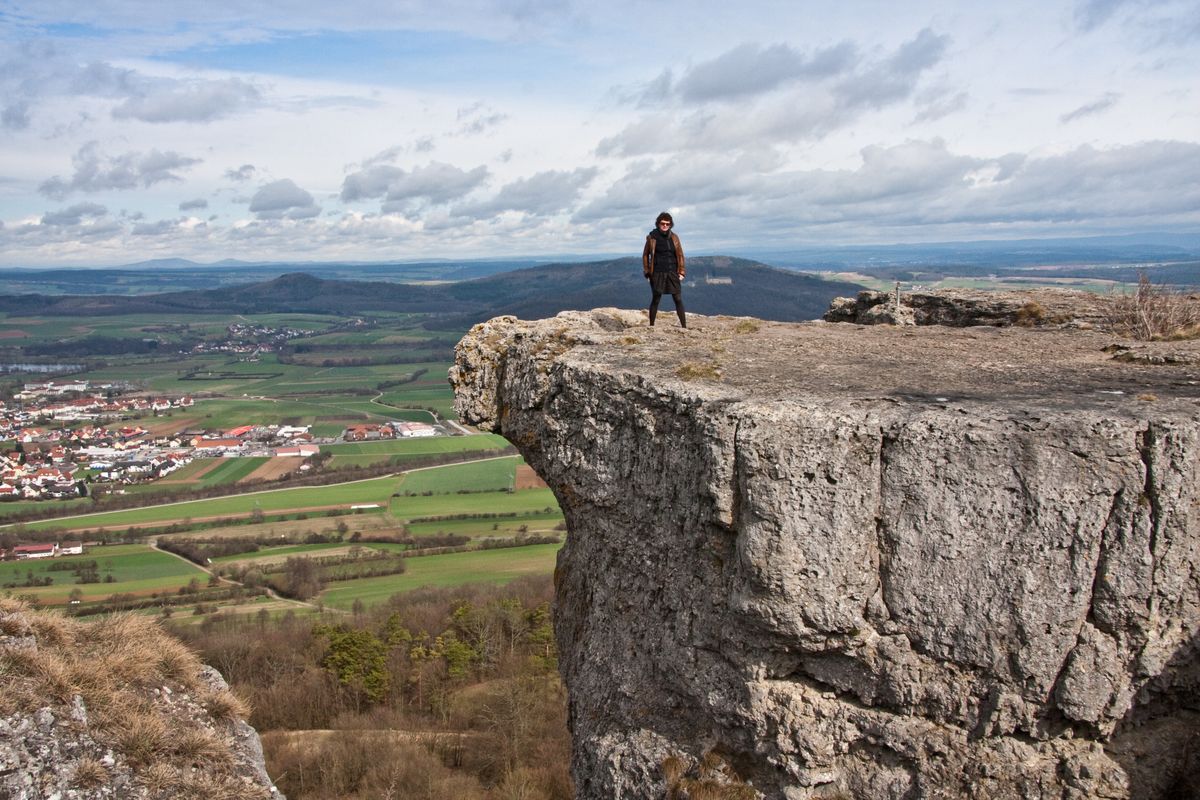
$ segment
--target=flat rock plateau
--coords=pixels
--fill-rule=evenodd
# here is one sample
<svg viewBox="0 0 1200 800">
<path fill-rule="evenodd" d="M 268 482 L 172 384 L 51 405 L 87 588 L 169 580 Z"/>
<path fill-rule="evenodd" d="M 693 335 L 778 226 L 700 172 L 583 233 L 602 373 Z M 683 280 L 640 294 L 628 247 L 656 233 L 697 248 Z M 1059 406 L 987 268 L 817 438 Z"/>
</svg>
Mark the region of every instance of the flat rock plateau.
<svg viewBox="0 0 1200 800">
<path fill-rule="evenodd" d="M 1200 341 L 1132 344 L 1096 330 L 762 322 L 746 318 L 693 317 L 686 332 L 665 312 L 652 330 L 643 312 L 600 309 L 529 322 L 503 316 L 474 327 L 459 345 L 452 375 L 461 420 L 504 434 L 556 492 L 570 531 L 558 561 L 556 623 L 573 740 L 573 772 L 579 798 L 1159 798 L 1200 796 L 1200 658 Z"/>
</svg>

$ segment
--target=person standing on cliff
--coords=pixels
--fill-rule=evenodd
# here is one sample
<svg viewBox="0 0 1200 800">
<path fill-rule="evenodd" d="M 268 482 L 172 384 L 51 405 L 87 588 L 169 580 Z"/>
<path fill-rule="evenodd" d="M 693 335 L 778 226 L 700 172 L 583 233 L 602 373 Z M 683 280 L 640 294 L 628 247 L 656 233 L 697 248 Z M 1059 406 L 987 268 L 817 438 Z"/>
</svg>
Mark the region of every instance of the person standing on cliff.
<svg viewBox="0 0 1200 800">
<path fill-rule="evenodd" d="M 685 274 L 685 256 L 679 238 L 673 231 L 673 219 L 670 213 L 664 211 L 656 218 L 655 227 L 647 236 L 642 258 L 644 276 L 649 280 L 652 291 L 652 298 L 649 310 L 649 325 L 654 326 L 658 307 L 663 294 L 671 294 L 681 327 L 687 329 L 685 312 L 681 297 L 682 290 L 681 281 Z"/>
</svg>

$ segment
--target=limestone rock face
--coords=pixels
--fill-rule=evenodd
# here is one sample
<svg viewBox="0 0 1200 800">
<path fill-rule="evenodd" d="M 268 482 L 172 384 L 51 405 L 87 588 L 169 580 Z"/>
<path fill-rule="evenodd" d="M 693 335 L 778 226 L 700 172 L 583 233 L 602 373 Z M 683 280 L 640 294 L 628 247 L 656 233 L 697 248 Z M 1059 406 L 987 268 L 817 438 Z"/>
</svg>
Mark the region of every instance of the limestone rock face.
<svg viewBox="0 0 1200 800">
<path fill-rule="evenodd" d="M 756 320 L 694 317 L 692 330 L 646 326 L 644 313 L 603 309 L 528 323 L 505 316 L 474 327 L 459 345 L 451 375 L 461 419 L 507 436 L 555 491 L 570 528 L 557 568 L 556 626 L 574 745 L 573 770 L 580 798 L 646 798 L 707 783 L 746 784 L 733 795 L 778 798 L 1152 798 L 1195 795 L 1200 665 L 1196 652 L 1200 610 L 1200 371 L 1193 359 L 1117 361 L 1110 336 L 1084 331 L 763 323 Z M 1163 352 L 1200 354 L 1200 344 L 1174 342 Z"/>
<path fill-rule="evenodd" d="M 1007 326 L 1106 329 L 1112 327 L 1114 298 L 1077 290 L 1043 289 L 1021 291 L 996 291 L 961 289 L 941 289 L 933 291 L 907 291 L 896 294 L 869 290 L 860 291 L 855 298 L 840 297 L 833 300 L 823 319 L 829 322 L 850 322 L 860 324 L 904 324 L 957 326 Z"/>
</svg>

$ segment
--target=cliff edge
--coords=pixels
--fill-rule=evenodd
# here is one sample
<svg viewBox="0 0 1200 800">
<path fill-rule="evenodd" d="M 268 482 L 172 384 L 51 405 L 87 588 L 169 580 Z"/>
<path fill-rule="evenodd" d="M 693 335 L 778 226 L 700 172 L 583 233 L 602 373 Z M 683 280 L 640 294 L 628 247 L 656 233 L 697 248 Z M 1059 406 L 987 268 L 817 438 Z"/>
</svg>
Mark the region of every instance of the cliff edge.
<svg viewBox="0 0 1200 800">
<path fill-rule="evenodd" d="M 695 317 L 696 330 L 647 329 L 643 313 L 603 309 L 528 323 L 506 316 L 475 326 L 459 344 L 452 376 L 460 418 L 508 437 L 556 492 L 570 531 L 558 561 L 556 627 L 569 701 L 574 776 L 581 799 L 701 796 L 789 798 L 1165 798 L 1197 791 L 1200 601 L 1200 342 L 1141 345 L 1137 362 L 1114 357 L 1112 336 L 1086 331 L 765 323 L 749 319 Z"/>
</svg>

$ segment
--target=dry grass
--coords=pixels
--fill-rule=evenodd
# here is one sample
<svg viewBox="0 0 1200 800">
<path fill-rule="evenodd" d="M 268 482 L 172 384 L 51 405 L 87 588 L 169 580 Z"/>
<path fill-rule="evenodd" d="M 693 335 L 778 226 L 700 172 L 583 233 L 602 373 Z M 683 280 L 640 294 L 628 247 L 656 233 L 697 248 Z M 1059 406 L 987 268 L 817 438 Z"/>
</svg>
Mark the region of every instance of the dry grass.
<svg viewBox="0 0 1200 800">
<path fill-rule="evenodd" d="M 759 331 L 761 327 L 761 323 L 756 320 L 744 319 L 736 323 L 734 327 L 735 333 L 742 334 L 753 333 Z"/>
<path fill-rule="evenodd" d="M 1131 293 L 1114 295 L 1111 303 L 1109 324 L 1114 332 L 1142 341 L 1191 339 L 1200 336 L 1200 297 L 1152 284 L 1144 272 L 1139 275 L 1138 287 Z"/>
<path fill-rule="evenodd" d="M 108 770 L 99 760 L 89 757 L 83 757 L 76 765 L 72 778 L 71 784 L 73 788 L 85 790 L 98 788 L 107 782 L 109 778 Z"/>
<path fill-rule="evenodd" d="M 250 716 L 251 710 L 248 704 L 227 689 L 214 692 L 205 692 L 201 694 L 200 702 L 214 719 L 223 722 L 229 722 L 239 719 L 245 719 Z"/>
<path fill-rule="evenodd" d="M 682 380 L 688 381 L 693 380 L 719 380 L 722 374 L 718 365 L 714 363 L 706 363 L 688 362 L 679 366 L 675 371 L 675 375 Z"/>
<path fill-rule="evenodd" d="M 158 715 L 140 711 L 125 714 L 124 725 L 117 730 L 116 743 L 118 748 L 135 768 L 153 766 L 165 754 L 169 746 L 170 731 L 165 721 Z"/>
<path fill-rule="evenodd" d="M 721 755 L 711 750 L 703 754 L 699 762 L 690 764 L 680 757 L 673 755 L 664 760 L 661 766 L 667 790 L 666 796 L 670 800 L 755 800 L 759 795 L 754 788 L 743 781 Z"/>
<path fill-rule="evenodd" d="M 0 694 L 0 714 L 29 713 L 50 703 L 64 709 L 79 696 L 87 709 L 90 735 L 102 746 L 112 748 L 134 771 L 135 780 L 157 796 L 207 798 L 244 798 L 266 796 L 234 774 L 235 758 L 230 744 L 200 711 L 203 707 L 219 726 L 246 715 L 246 706 L 227 690 L 211 690 L 201 677 L 201 662 L 184 644 L 166 634 L 152 618 L 119 613 L 90 623 L 64 617 L 55 612 L 32 610 L 8 599 L 0 602 L 0 629 L 13 636 L 35 635 L 38 646 L 0 649 L 0 674 L 5 688 Z M 72 784 L 83 789 L 105 784 L 110 772 L 98 761 L 85 754 L 76 765 Z"/>
<path fill-rule="evenodd" d="M 227 745 L 213 731 L 202 728 L 195 728 L 183 732 L 173 739 L 170 746 L 171 763 L 183 763 L 198 768 L 215 765 L 227 768 L 233 764 L 232 755 Z"/>
<path fill-rule="evenodd" d="M 1018 309 L 1015 315 L 1014 324 L 1018 326 L 1027 327 L 1034 327 L 1046 319 L 1046 310 L 1041 304 L 1035 301 L 1031 301 L 1026 303 Z"/>
</svg>

